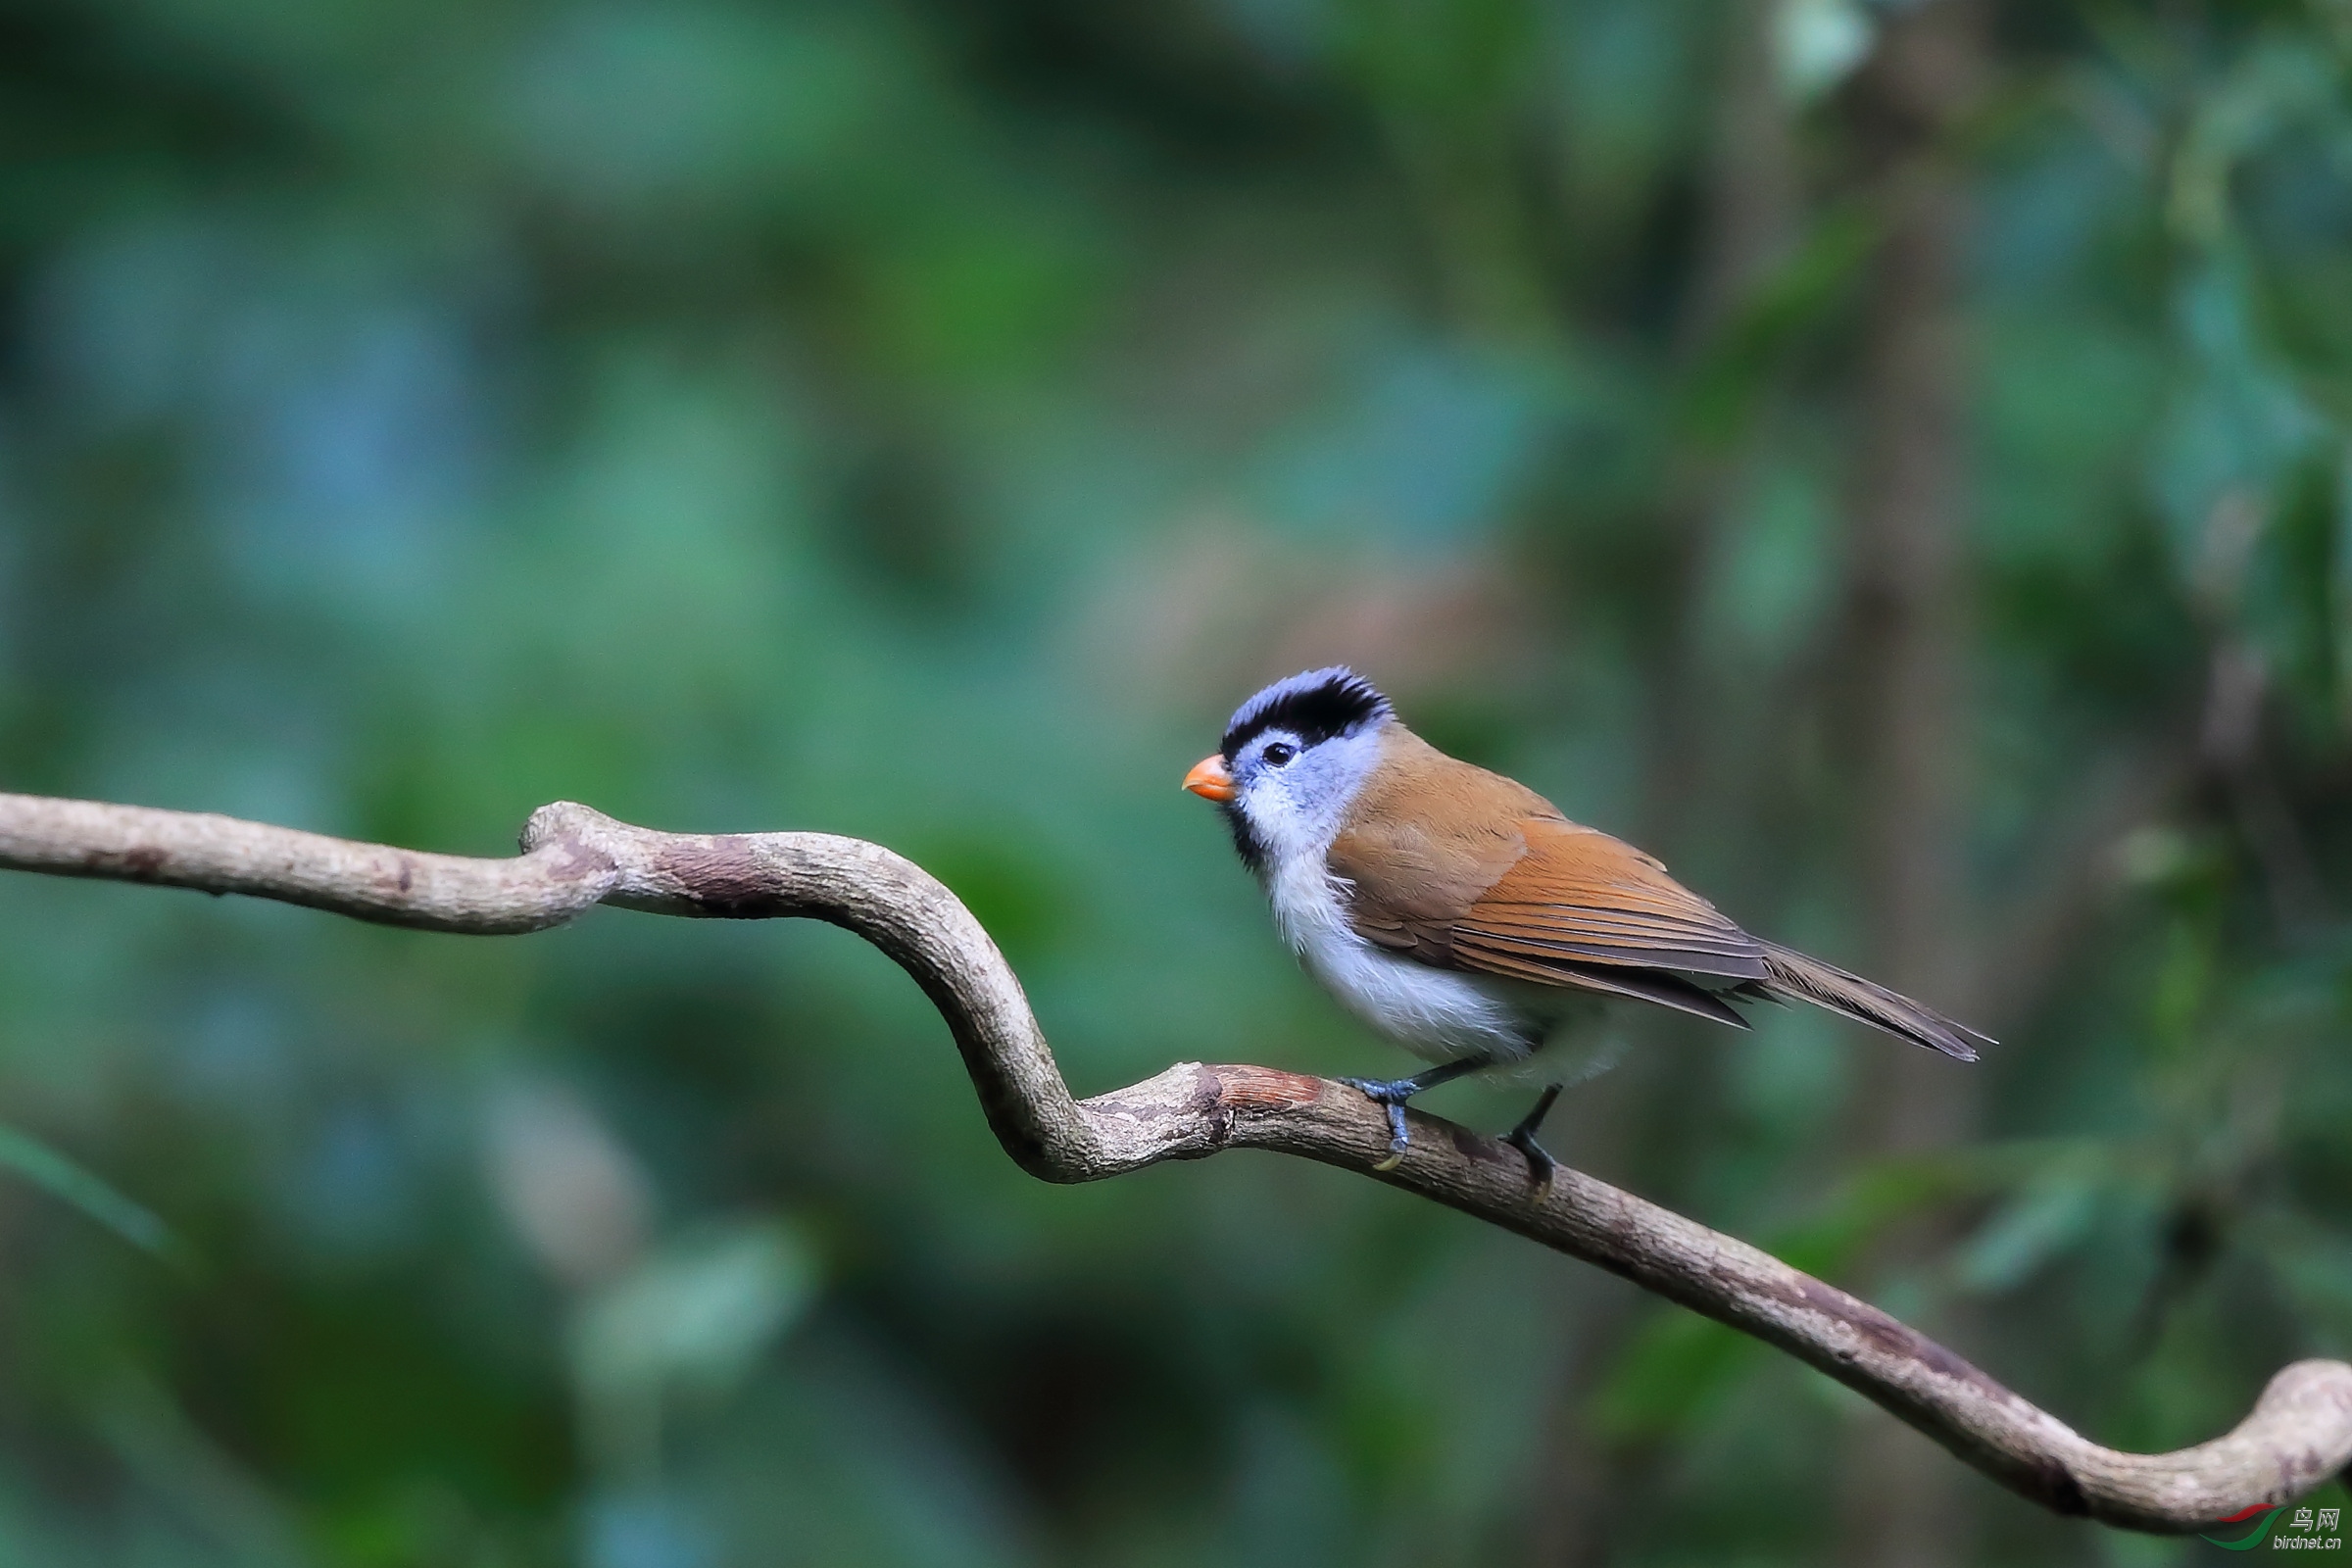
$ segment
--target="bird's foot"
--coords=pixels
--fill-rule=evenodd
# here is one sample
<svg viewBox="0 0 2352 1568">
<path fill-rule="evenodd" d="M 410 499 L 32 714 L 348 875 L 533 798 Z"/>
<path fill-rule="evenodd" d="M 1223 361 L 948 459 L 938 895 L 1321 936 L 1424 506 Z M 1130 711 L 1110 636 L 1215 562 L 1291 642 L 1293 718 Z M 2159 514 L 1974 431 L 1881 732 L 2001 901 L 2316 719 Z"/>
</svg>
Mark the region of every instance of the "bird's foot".
<svg viewBox="0 0 2352 1568">
<path fill-rule="evenodd" d="M 1555 1084 L 1546 1088 L 1526 1117 L 1506 1135 L 1505 1141 L 1522 1153 L 1528 1164 L 1531 1183 L 1540 1190 L 1547 1188 L 1558 1164 L 1539 1144 L 1536 1135 L 1561 1092 L 1561 1086 Z"/>
<path fill-rule="evenodd" d="M 1381 1080 L 1344 1076 L 1337 1081 L 1346 1086 L 1355 1089 L 1376 1102 L 1385 1105 L 1399 1105 L 1430 1086 L 1417 1076 L 1392 1080 Z"/>
<path fill-rule="evenodd" d="M 1407 1101 L 1424 1087 L 1417 1078 L 1380 1080 L 1347 1077 L 1339 1080 L 1343 1085 L 1355 1089 L 1386 1109 L 1391 1131 L 1390 1154 L 1373 1168 L 1383 1171 L 1396 1168 L 1410 1143 L 1403 1110 Z"/>
<path fill-rule="evenodd" d="M 1345 1078 L 1338 1081 L 1362 1093 L 1387 1110 L 1391 1134 L 1390 1154 L 1372 1167 L 1377 1171 L 1395 1170 L 1410 1144 L 1403 1109 L 1406 1102 L 1424 1091 L 1494 1064 L 1491 1056 L 1473 1055 L 1446 1062 L 1412 1076 L 1395 1080 Z"/>
<path fill-rule="evenodd" d="M 1538 1142 L 1533 1132 L 1515 1128 L 1505 1139 L 1508 1144 L 1519 1151 L 1527 1161 L 1531 1183 L 1538 1189 L 1548 1188 L 1558 1163 Z"/>
</svg>

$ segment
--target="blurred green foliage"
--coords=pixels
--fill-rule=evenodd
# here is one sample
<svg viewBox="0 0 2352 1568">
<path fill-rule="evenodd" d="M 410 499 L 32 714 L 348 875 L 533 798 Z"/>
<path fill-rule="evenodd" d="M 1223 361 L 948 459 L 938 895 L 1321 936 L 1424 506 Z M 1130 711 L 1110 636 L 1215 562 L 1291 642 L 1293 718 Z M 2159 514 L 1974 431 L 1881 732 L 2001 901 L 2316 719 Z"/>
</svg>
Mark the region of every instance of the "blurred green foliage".
<svg viewBox="0 0 2352 1568">
<path fill-rule="evenodd" d="M 1174 783 L 1258 681 L 1334 658 L 1386 681 L 1423 731 L 1653 847 L 1746 924 L 1858 962 L 1856 737 L 1838 717 L 1859 357 L 1877 226 L 1850 77 L 1895 13 L 1835 0 L 1183 0 L 1183 4 L 18 0 L 0 34 L 0 788 L 206 809 L 452 852 L 497 855 L 533 806 L 568 798 L 664 829 L 823 828 L 878 838 L 938 870 L 1000 936 L 1082 1094 L 1199 1056 L 1372 1072 L 1396 1062 L 1294 972 L 1214 821 Z M 145 889 L 0 880 L 1 1561 L 33 1564 L 529 1565 L 1820 1562 L 1833 1543 L 1850 1397 L 1806 1371 L 1525 1244 L 1336 1173 L 1237 1157 L 1070 1192 L 1022 1178 L 991 1143 L 936 1017 L 888 963 L 836 932 L 598 916 L 528 940 L 459 941 Z M 1988 1369 L 2104 1442 L 2169 1448 L 2220 1431 L 2289 1357 L 2352 1353 L 2352 1063 L 2345 1052 L 2352 760 L 2352 16 L 2339 1 L 2080 3 L 1995 15 L 1986 90 L 1949 150 L 1969 187 L 1967 883 L 1990 1053 L 1974 1144 L 1889 1162 L 1851 1152 L 1859 1063 L 1887 1043 L 1788 1013 L 1742 1037 L 1663 1020 L 1556 1125 L 1564 1156 L 1954 1329 Z M 1743 49 L 1764 48 L 1799 172 L 1786 247 L 1725 309 L 1702 304 L 1720 109 Z M 2168 1562 L 2196 1550 L 2049 1519 L 1971 1476 L 1958 1483 L 1982 1560 Z M 1861 1274 L 1876 1237 L 1935 1210 L 1953 1240 L 1892 1279 Z M 1499 1126 L 1512 1102 L 1464 1085 L 1437 1108 Z M 2214 739 L 2230 692 L 2254 693 L 2251 743 Z M 1723 499 L 1694 546 L 1688 492 L 1704 469 Z"/>
</svg>

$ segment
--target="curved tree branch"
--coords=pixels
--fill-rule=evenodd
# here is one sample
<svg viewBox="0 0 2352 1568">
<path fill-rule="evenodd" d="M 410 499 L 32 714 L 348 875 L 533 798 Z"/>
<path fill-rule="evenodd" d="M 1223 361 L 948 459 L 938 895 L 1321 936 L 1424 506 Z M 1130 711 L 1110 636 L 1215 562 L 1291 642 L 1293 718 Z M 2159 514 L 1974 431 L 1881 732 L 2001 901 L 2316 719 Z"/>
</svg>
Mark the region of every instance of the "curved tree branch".
<svg viewBox="0 0 2352 1568">
<path fill-rule="evenodd" d="M 742 918 L 811 917 L 842 926 L 879 947 L 914 978 L 948 1021 L 995 1134 L 1021 1167 L 1050 1182 L 1080 1182 L 1243 1147 L 1321 1160 L 1418 1194 L 1621 1275 L 1661 1296 L 1764 1341 L 1860 1392 L 2013 1491 L 2055 1510 L 2144 1531 L 2182 1532 L 2297 1496 L 2352 1462 L 2352 1364 L 2311 1359 L 2280 1370 L 2235 1431 L 2197 1446 L 2160 1455 L 2128 1454 L 2093 1444 L 1901 1322 L 1734 1239 L 1566 1167 L 1538 1189 L 1516 1151 L 1443 1120 L 1411 1112 L 1414 1140 L 1400 1165 L 1381 1171 L 1389 1140 L 1384 1112 L 1356 1093 L 1325 1080 L 1254 1066 L 1179 1064 L 1145 1082 L 1080 1102 L 1071 1096 L 1012 972 L 984 929 L 945 886 L 905 858 L 870 843 L 823 834 L 672 835 L 632 827 L 575 804 L 548 805 L 530 818 L 517 859 L 490 860 L 413 853 L 218 816 L 0 794 L 0 867 L 257 895 L 380 922 L 465 934 L 521 933 L 561 924 L 600 902 L 659 913 Z"/>
</svg>

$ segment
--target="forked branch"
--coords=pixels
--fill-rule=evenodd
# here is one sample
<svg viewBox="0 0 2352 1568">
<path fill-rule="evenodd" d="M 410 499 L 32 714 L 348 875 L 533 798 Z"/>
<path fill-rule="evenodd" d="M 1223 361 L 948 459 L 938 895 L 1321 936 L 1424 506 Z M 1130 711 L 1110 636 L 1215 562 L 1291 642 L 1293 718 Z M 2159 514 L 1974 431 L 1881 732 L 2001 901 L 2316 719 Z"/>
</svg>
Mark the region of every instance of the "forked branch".
<svg viewBox="0 0 2352 1568">
<path fill-rule="evenodd" d="M 548 805 L 529 819 L 519 858 L 492 860 L 420 854 L 222 817 L 0 794 L 0 867 L 257 895 L 384 923 L 465 934 L 521 933 L 562 924 L 600 902 L 659 913 L 743 918 L 812 917 L 844 927 L 879 947 L 914 978 L 948 1021 L 994 1132 L 1021 1167 L 1050 1182 L 1081 1182 L 1244 1147 L 1307 1157 L 1405 1189 L 1588 1261 L 1778 1348 L 1866 1396 L 2012 1490 L 2054 1510 L 2140 1530 L 2180 1533 L 2297 1496 L 2352 1462 L 2352 1364 L 2311 1359 L 2281 1369 L 2235 1431 L 2197 1446 L 2156 1456 L 2125 1453 L 2094 1445 L 1904 1323 L 1742 1243 L 1566 1167 L 1538 1189 L 1518 1152 L 1443 1120 L 1412 1112 L 1413 1143 L 1399 1166 L 1382 1171 L 1389 1142 L 1384 1113 L 1357 1093 L 1321 1079 L 1253 1066 L 1180 1064 L 1137 1085 L 1079 1102 L 1069 1093 L 1015 977 L 984 929 L 945 886 L 907 860 L 871 843 L 822 834 L 673 835 L 635 828 L 574 804 Z"/>
</svg>

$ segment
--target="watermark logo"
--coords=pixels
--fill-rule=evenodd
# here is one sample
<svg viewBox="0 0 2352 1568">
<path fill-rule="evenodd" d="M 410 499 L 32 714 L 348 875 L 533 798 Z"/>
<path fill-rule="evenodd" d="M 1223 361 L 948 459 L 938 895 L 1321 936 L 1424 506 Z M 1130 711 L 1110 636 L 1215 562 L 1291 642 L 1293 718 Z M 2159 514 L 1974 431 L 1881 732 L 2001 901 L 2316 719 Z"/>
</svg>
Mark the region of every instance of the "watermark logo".
<svg viewBox="0 0 2352 1568">
<path fill-rule="evenodd" d="M 2262 1545 L 2267 1537 L 2271 1549 L 2342 1549 L 2344 1543 L 2339 1531 L 2340 1508 L 2314 1508 L 2307 1506 L 2294 1509 L 2286 1523 L 2278 1524 L 2279 1517 L 2289 1513 L 2284 1505 L 2255 1506 L 2216 1522 L 2224 1526 L 2251 1525 L 2241 1535 L 2206 1534 L 2200 1538 L 2227 1550 L 2247 1551 Z"/>
</svg>

